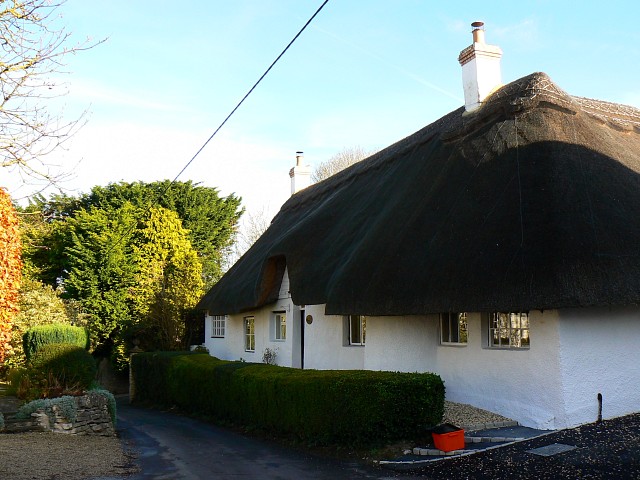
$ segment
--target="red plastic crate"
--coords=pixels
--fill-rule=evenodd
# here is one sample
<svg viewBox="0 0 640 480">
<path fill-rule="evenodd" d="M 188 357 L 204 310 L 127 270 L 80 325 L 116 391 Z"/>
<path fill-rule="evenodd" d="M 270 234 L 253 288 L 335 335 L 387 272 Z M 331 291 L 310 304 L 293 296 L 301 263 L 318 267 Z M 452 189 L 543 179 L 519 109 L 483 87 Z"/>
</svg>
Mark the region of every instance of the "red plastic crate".
<svg viewBox="0 0 640 480">
<path fill-rule="evenodd" d="M 432 437 L 434 442 L 435 448 L 446 452 L 464 449 L 465 444 L 464 441 L 464 429 L 459 429 L 454 431 L 443 433 L 438 433 L 432 432 Z"/>
</svg>

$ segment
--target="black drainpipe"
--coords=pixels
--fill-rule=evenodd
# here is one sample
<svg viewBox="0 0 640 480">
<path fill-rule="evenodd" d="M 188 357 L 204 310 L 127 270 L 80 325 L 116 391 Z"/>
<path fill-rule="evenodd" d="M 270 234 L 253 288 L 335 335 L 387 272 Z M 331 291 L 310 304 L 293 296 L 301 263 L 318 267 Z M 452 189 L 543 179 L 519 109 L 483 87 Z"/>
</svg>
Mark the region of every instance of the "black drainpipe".
<svg viewBox="0 0 640 480">
<path fill-rule="evenodd" d="M 301 369 L 304 369 L 304 365 L 305 341 L 304 335 L 305 331 L 305 310 L 301 308 L 300 313 L 301 336 L 301 346 L 300 344 L 301 351 L 300 349 L 301 355 Z"/>
</svg>

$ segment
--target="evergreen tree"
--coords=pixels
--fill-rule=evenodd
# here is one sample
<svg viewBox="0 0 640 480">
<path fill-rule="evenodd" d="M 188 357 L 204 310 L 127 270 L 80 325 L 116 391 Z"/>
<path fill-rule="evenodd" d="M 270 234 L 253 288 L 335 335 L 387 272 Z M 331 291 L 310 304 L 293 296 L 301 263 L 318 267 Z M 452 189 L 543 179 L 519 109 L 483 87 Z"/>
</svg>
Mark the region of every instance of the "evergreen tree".
<svg viewBox="0 0 640 480">
<path fill-rule="evenodd" d="M 64 231 L 68 247 L 64 250 L 65 264 L 68 268 L 62 283 L 66 296 L 80 300 L 84 311 L 87 316 L 93 347 L 98 349 L 98 353 L 109 353 L 117 329 L 123 324 L 130 321 L 131 311 L 130 290 L 135 284 L 135 267 L 132 263 L 132 246 L 131 242 L 137 223 L 135 209 L 128 203 L 118 210 L 107 210 L 96 208 L 78 210 L 73 217 L 64 220 Z"/>
<path fill-rule="evenodd" d="M 134 242 L 134 260 L 136 264 L 136 282 L 132 290 L 133 310 L 139 323 L 152 333 L 145 341 L 153 343 L 152 348 L 163 350 L 173 350 L 181 347 L 185 331 L 185 321 L 188 311 L 193 308 L 203 293 L 202 269 L 196 252 L 191 245 L 188 235 L 176 213 L 163 208 L 152 208 L 146 217 L 144 225 L 137 233 Z"/>
</svg>

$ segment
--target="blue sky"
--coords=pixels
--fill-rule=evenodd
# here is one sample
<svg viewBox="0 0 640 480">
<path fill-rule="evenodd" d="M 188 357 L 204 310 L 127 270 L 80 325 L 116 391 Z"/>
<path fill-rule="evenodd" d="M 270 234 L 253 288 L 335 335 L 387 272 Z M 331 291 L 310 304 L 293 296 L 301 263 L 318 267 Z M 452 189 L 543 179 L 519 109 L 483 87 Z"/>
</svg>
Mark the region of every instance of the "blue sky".
<svg viewBox="0 0 640 480">
<path fill-rule="evenodd" d="M 463 103 L 458 53 L 471 43 L 470 22 L 484 20 L 487 42 L 503 48 L 502 73 L 504 84 L 535 71 L 544 71 L 569 94 L 640 106 L 640 31 L 637 25 L 639 1 L 474 1 L 440 2 L 424 0 L 332 0 L 218 135 L 180 178 L 242 196 L 249 211 L 265 209 L 274 214 L 289 195 L 288 171 L 295 161 L 295 150 L 304 150 L 307 163 L 314 165 L 347 147 L 380 149 L 420 129 Z M 50 162 L 73 174 L 63 186 L 74 194 L 108 182 L 173 179 L 322 2 L 318 0 L 207 0 L 194 1 L 68 0 L 60 9 L 61 20 L 75 41 L 107 39 L 91 50 L 67 57 L 65 78 L 70 93 L 52 108 L 64 108 L 64 115 L 71 120 L 87 109 L 89 121 L 66 148 L 52 156 Z M 30 193 L 36 186 L 20 186 L 6 173 L 0 173 L 0 185 L 8 186 L 16 199 Z"/>
</svg>

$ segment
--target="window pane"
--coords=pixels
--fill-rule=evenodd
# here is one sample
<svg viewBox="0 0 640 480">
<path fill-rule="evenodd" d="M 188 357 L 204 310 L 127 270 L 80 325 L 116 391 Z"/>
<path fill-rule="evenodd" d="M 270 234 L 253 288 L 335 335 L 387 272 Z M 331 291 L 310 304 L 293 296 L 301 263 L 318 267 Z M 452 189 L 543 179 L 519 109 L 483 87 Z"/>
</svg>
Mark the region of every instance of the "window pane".
<svg viewBox="0 0 640 480">
<path fill-rule="evenodd" d="M 361 321 L 361 343 L 364 344 L 365 344 L 366 334 L 366 319 L 365 315 L 360 317 Z"/>
<path fill-rule="evenodd" d="M 459 343 L 467 343 L 468 337 L 467 317 L 466 313 L 460 313 L 458 317 L 459 335 Z"/>
<path fill-rule="evenodd" d="M 449 313 L 449 319 L 451 338 L 451 342 L 455 343 L 459 343 L 459 326 L 458 322 L 459 314 L 457 313 Z"/>
<path fill-rule="evenodd" d="M 449 316 L 447 313 L 443 313 L 442 315 L 441 313 L 441 341 L 444 342 L 450 342 L 450 325 Z"/>
<path fill-rule="evenodd" d="M 529 347 L 530 343 L 529 336 L 529 319 L 528 312 L 496 312 L 491 314 L 491 323 L 489 331 L 490 339 L 490 346 L 518 348 L 525 347 Z"/>
<path fill-rule="evenodd" d="M 251 352 L 255 351 L 255 340 L 254 321 L 254 317 L 245 317 L 245 350 Z"/>
<path fill-rule="evenodd" d="M 349 318 L 350 344 L 358 345 L 362 345 L 365 343 L 366 327 L 366 317 L 362 316 L 354 315 L 350 315 Z"/>
</svg>

